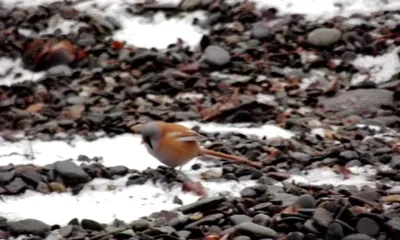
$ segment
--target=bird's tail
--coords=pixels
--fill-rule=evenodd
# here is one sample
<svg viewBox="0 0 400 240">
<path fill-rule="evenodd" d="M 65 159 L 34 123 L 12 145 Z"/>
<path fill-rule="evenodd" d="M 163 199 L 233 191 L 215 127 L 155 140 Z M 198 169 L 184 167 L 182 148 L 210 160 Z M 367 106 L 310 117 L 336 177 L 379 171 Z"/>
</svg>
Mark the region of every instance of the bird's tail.
<svg viewBox="0 0 400 240">
<path fill-rule="evenodd" d="M 244 158 L 237 156 L 223 153 L 208 149 L 202 148 L 201 150 L 201 154 L 204 155 L 226 159 L 237 163 L 243 163 L 252 166 L 256 168 L 262 168 L 262 163 L 260 162 L 254 162 L 245 158 Z"/>
</svg>

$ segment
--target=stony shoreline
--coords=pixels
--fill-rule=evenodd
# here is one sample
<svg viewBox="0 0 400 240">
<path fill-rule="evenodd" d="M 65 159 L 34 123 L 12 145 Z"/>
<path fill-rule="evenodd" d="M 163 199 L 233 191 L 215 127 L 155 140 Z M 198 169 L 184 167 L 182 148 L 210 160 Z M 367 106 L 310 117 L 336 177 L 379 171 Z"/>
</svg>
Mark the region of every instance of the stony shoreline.
<svg viewBox="0 0 400 240">
<path fill-rule="evenodd" d="M 394 240 L 400 237 L 399 187 L 394 185 L 400 178 L 400 144 L 398 140 L 400 127 L 400 71 L 384 79 L 374 79 L 372 70 L 360 67 L 353 62 L 360 54 L 373 57 L 384 54 L 393 54 L 393 60 L 399 60 L 400 25 L 395 23 L 400 11 L 378 12 L 370 16 L 355 15 L 350 19 L 338 17 L 321 22 L 311 22 L 300 14 L 282 15 L 274 8 L 258 9 L 250 2 L 229 5 L 223 1 L 185 0 L 177 6 L 153 3 L 131 5 L 126 10 L 133 16 L 151 16 L 157 11 L 164 11 L 171 17 L 197 10 L 205 11 L 207 18 L 193 23 L 209 31 L 193 50 L 179 39 L 165 50 L 145 49 L 113 40 L 111 35 L 122 27 L 117 19 L 77 11 L 73 4 L 57 3 L 28 9 L 16 8 L 12 9 L 0 8 L 0 56 L 14 59 L 21 59 L 25 68 L 45 75 L 37 81 L 26 81 L 0 86 L 0 133 L 6 141 L 18 141 L 25 137 L 48 141 L 54 139 L 68 140 L 78 134 L 92 141 L 98 138 L 95 133 L 101 129 L 110 137 L 129 132 L 129 126 L 151 120 L 232 123 L 274 124 L 297 134 L 291 139 L 262 139 L 241 134 L 204 133 L 213 144 L 202 142 L 212 149 L 240 155 L 265 164 L 262 170 L 219 162 L 223 174 L 204 176 L 219 181 L 257 180 L 257 185 L 243 189 L 239 197 L 211 196 L 173 211 L 165 211 L 128 223 L 117 220 L 108 225 L 89 219 L 74 219 L 66 226 L 50 225 L 34 219 L 14 221 L 0 217 L 0 239 L 27 234 L 33 239 L 231 239 L 238 240 L 261 239 L 300 240 Z M 143 184 L 148 181 L 161 182 L 167 189 L 185 182 L 163 167 L 139 171 L 122 166 L 107 166 L 81 155 L 79 165 L 67 160 L 45 166 L 27 165 L 4 165 L 0 167 L 0 196 L 21 194 L 28 189 L 46 194 L 50 192 L 70 192 L 78 195 L 84 185 L 94 178 L 113 179 L 129 175 L 126 185 Z M 306 185 L 284 182 L 290 175 L 321 167 L 332 168 L 345 178 L 352 176 L 349 167 L 370 165 L 376 170 L 374 186 L 365 186 L 360 189 L 354 186 Z M 53 16 L 81 23 L 77 31 L 66 35 L 59 31 L 42 36 Z M 3 74 L 11 74 L 14 70 L 8 69 Z"/>
</svg>

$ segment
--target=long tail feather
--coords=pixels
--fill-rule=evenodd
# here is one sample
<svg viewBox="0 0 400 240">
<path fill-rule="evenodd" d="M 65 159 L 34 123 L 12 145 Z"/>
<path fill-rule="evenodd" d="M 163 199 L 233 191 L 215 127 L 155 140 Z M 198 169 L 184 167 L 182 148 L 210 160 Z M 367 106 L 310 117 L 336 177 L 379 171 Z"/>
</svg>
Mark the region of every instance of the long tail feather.
<svg viewBox="0 0 400 240">
<path fill-rule="evenodd" d="M 257 168 L 262 168 L 262 163 L 260 162 L 254 162 L 250 160 L 237 156 L 223 153 L 215 151 L 208 149 L 202 148 L 201 150 L 201 154 L 213 157 L 217 157 L 229 160 L 233 162 L 239 163 L 243 163 L 251 166 Z"/>
</svg>

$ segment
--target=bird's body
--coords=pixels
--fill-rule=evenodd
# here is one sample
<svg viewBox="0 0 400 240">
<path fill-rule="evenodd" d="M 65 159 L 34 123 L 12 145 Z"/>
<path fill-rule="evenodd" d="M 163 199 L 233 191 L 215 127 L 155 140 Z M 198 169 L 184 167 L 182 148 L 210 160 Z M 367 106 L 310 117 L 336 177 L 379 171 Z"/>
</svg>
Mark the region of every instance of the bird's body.
<svg viewBox="0 0 400 240">
<path fill-rule="evenodd" d="M 197 141 L 180 141 L 179 135 L 186 132 L 191 131 L 183 126 L 176 124 L 167 123 L 163 122 L 153 122 L 157 125 L 150 126 L 160 130 L 160 138 L 157 140 L 149 140 L 153 143 L 149 144 L 144 141 L 145 146 L 148 152 L 157 159 L 164 164 L 170 167 L 175 167 L 180 166 L 185 164 L 197 156 L 199 156 L 199 151 L 200 147 Z"/>
<path fill-rule="evenodd" d="M 204 137 L 193 131 L 181 125 L 173 123 L 168 123 L 159 121 L 155 121 L 144 124 L 139 124 L 132 127 L 133 131 L 142 135 L 142 142 L 145 146 L 148 152 L 162 163 L 173 168 L 184 165 L 196 157 L 204 155 L 228 159 L 235 162 L 244 163 L 256 167 L 261 167 L 261 164 L 240 157 L 222 153 L 202 148 L 197 141 Z"/>
</svg>

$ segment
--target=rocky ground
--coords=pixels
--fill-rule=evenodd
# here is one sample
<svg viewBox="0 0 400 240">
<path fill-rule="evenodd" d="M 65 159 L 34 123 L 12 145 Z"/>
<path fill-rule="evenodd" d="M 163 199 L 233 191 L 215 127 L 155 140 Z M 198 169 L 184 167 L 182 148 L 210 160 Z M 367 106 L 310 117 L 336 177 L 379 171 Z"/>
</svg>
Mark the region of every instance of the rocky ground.
<svg viewBox="0 0 400 240">
<path fill-rule="evenodd" d="M 126 9 L 133 16 L 139 15 L 150 16 L 159 10 L 167 12 L 170 17 L 178 17 L 181 13 L 201 9 L 207 12 L 207 19 L 193 23 L 209 31 L 193 51 L 179 39 L 165 50 L 144 49 L 113 40 L 111 35 L 121 27 L 117 19 L 77 11 L 72 4 L 59 3 L 27 9 L 0 9 L 0 55 L 15 59 L 21 57 L 25 68 L 46 73 L 39 81 L 25 81 L 9 86 L 0 85 L 0 128 L 3 138 L 10 141 L 21 140 L 14 132 L 23 131 L 27 137 L 45 140 L 66 139 L 78 134 L 95 141 L 95 132 L 103 129 L 109 136 L 129 132 L 130 125 L 151 120 L 176 121 L 196 120 L 202 122 L 276 124 L 297 134 L 293 139 L 260 139 L 240 134 L 206 134 L 213 143 L 208 148 L 244 156 L 265 163 L 263 170 L 223 163 L 221 176 L 207 171 L 202 177 L 208 180 L 239 181 L 245 179 L 257 179 L 258 185 L 243 189 L 238 199 L 225 195 L 210 197 L 172 211 L 163 211 L 130 223 L 119 221 L 107 225 L 88 219 L 74 219 L 66 226 L 50 226 L 38 220 L 30 219 L 14 222 L 0 217 L 0 239 L 26 234 L 35 239 L 205 239 L 357 240 L 394 240 L 400 237 L 399 187 L 393 187 L 400 178 L 400 144 L 398 140 L 400 104 L 400 72 L 379 83 L 368 70 L 356 66 L 351 62 L 360 54 L 374 56 L 396 51 L 400 44 L 400 25 L 395 21 L 400 11 L 380 12 L 368 17 L 360 15 L 355 23 L 340 17 L 318 23 L 309 21 L 302 15 L 279 15 L 276 9 L 258 9 L 250 2 L 232 5 L 219 1 L 185 0 L 177 6 L 153 3 L 133 5 Z M 85 184 L 95 178 L 115 178 L 131 174 L 126 185 L 143 184 L 149 180 L 161 183 L 168 188 L 184 182 L 176 173 L 162 167 L 140 171 L 122 166 L 106 167 L 85 156 L 80 156 L 81 166 L 69 161 L 62 161 L 46 166 L 25 165 L 0 167 L 0 195 L 18 195 L 29 189 L 45 193 L 66 191 L 70 187 L 73 194 L 78 194 Z M 324 166 L 332 168 L 346 178 L 352 175 L 348 167 L 370 165 L 376 172 L 372 177 L 376 184 L 358 189 L 354 186 L 314 186 L 285 183 L 280 188 L 274 184 L 287 179 L 293 174 Z M 51 18 L 56 15 L 82 23 L 78 32 L 65 35 L 59 32 L 40 37 L 34 34 L 45 30 Z M 363 127 L 358 124 L 373 124 L 380 129 Z M 200 98 L 186 93 L 196 93 Z M 193 169 L 203 168 L 194 164 Z"/>
</svg>

